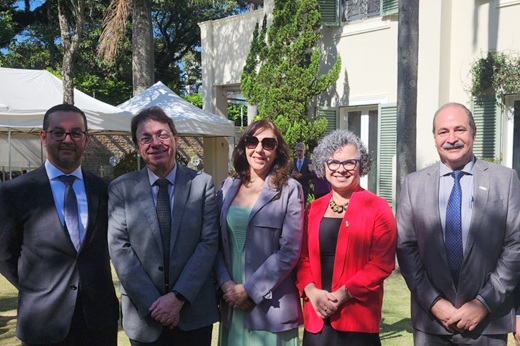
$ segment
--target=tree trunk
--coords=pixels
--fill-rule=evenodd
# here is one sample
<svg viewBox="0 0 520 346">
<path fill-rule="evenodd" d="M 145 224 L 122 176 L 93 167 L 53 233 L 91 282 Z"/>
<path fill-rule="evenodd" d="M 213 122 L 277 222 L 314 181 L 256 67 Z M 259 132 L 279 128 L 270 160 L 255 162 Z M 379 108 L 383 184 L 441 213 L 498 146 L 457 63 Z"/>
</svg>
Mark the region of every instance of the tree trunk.
<svg viewBox="0 0 520 346">
<path fill-rule="evenodd" d="M 71 7 L 75 22 L 74 35 L 72 35 L 71 29 L 69 24 L 72 20 L 67 15 L 67 0 L 58 0 L 58 14 L 61 34 L 61 38 L 64 51 L 62 66 L 63 99 L 63 103 L 74 104 L 74 91 L 73 80 L 74 54 L 78 46 L 84 23 L 84 18 L 85 0 L 71 0 Z"/>
<path fill-rule="evenodd" d="M 133 95 L 136 96 L 144 91 L 154 83 L 154 46 L 151 13 L 151 5 L 150 0 L 133 0 L 132 45 L 132 61 L 133 83 Z"/>
<path fill-rule="evenodd" d="M 418 34 L 419 0 L 399 0 L 399 9 L 398 46 L 398 72 L 397 115 L 397 165 L 396 200 L 398 201 L 400 194 L 402 184 L 406 176 L 416 170 L 416 144 L 417 86 L 418 64 Z"/>
</svg>

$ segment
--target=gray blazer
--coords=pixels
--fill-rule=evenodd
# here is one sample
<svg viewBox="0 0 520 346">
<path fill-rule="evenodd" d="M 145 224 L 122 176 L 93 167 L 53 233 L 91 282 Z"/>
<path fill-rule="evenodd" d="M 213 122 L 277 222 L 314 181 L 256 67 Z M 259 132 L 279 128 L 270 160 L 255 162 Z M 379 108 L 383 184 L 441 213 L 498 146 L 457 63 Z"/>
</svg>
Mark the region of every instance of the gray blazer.
<svg viewBox="0 0 520 346">
<path fill-rule="evenodd" d="M 0 273 L 8 279 L 18 290 L 18 308 L 16 337 L 29 344 L 57 343 L 63 340 L 68 334 L 78 294 L 81 291 L 84 314 L 89 329 L 93 331 L 103 330 L 117 324 L 118 316 L 118 304 L 113 284 L 106 240 L 107 232 L 107 181 L 85 171 L 83 175 L 88 206 L 88 218 L 86 230 L 79 252 L 75 248 L 68 233 L 61 224 L 55 204 L 50 184 L 44 165 L 38 169 L 15 179 L 0 184 Z"/>
<path fill-rule="evenodd" d="M 269 186 L 270 177 L 267 178 L 258 199 L 251 212 L 246 232 L 245 253 L 245 280 L 244 287 L 250 297 L 257 305 L 246 313 L 244 327 L 248 329 L 265 330 L 272 332 L 280 332 L 295 328 L 303 323 L 299 293 L 295 285 L 293 270 L 296 265 L 300 255 L 303 231 L 303 195 L 301 185 L 291 178 L 280 194 Z M 240 180 L 229 177 L 224 182 L 218 195 L 219 219 L 221 246 L 215 265 L 217 280 L 219 286 L 232 278 L 231 257 L 226 218 L 229 207 L 241 184 Z M 222 322 L 228 327 L 232 310 L 223 299 L 221 303 Z"/>
<path fill-rule="evenodd" d="M 471 223 L 464 255 L 464 260 L 460 275 L 458 291 L 456 291 L 448 266 L 438 205 L 439 187 L 439 164 L 434 165 L 409 175 L 403 185 L 397 211 L 398 239 L 397 253 L 401 271 L 411 291 L 412 325 L 417 329 L 427 333 L 438 334 L 450 334 L 434 317 L 429 310 L 438 297 L 442 297 L 450 301 L 457 308 L 479 295 L 483 297 L 491 311 L 470 335 L 489 334 L 504 334 L 514 331 L 515 322 L 514 299 L 512 293 L 520 276 L 520 186 L 516 172 L 508 168 L 477 159 L 474 168 L 474 202 Z"/>
<path fill-rule="evenodd" d="M 170 268 L 163 268 L 163 252 L 160 231 L 148 176 L 147 169 L 126 174 L 113 181 L 109 187 L 109 226 L 108 237 L 110 254 L 121 284 L 123 327 L 127 335 L 134 340 L 147 343 L 155 341 L 161 333 L 163 326 L 150 317 L 149 308 L 156 299 L 165 294 L 163 270 L 168 270 L 171 290 L 182 294 L 187 300 L 180 312 L 180 321 L 178 325 L 182 330 L 191 330 L 210 325 L 218 320 L 218 311 L 212 275 L 212 267 L 218 247 L 218 235 L 215 191 L 211 176 L 179 165 L 175 185 L 171 237 Z"/>
</svg>

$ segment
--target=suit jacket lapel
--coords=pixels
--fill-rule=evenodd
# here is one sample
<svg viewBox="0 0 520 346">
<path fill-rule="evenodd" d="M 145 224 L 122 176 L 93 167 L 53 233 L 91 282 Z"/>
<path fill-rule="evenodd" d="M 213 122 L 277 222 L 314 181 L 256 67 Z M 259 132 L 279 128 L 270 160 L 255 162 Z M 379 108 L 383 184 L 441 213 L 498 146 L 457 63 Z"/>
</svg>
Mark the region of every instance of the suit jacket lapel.
<svg viewBox="0 0 520 346">
<path fill-rule="evenodd" d="M 225 192 L 225 194 L 220 215 L 220 224 L 223 228 L 223 230 L 226 229 L 226 219 L 229 207 L 230 206 L 238 191 L 241 185 L 241 181 L 239 178 L 235 178 L 232 182 L 228 189 Z"/>
<path fill-rule="evenodd" d="M 183 166 L 179 165 L 177 169 L 175 186 L 174 195 L 174 204 L 172 220 L 172 228 L 170 245 L 171 253 L 173 257 L 173 251 L 182 220 L 182 218 L 185 208 L 186 204 L 188 200 L 191 189 L 191 185 L 192 181 L 188 176 L 186 168 Z"/>
<path fill-rule="evenodd" d="M 154 202 L 148 175 L 147 169 L 145 166 L 139 173 L 135 182 L 134 188 L 136 194 L 140 199 L 138 203 L 140 203 L 140 207 L 139 209 L 146 218 L 145 222 L 149 225 L 149 228 L 153 235 L 157 244 L 159 250 L 162 255 L 162 242 L 155 204 Z"/>
<path fill-rule="evenodd" d="M 476 160 L 473 172 L 473 194 L 474 200 L 469 232 L 464 254 L 465 260 L 474 243 L 476 234 L 478 234 L 486 209 L 489 196 L 489 176 L 486 168 L 482 167 L 481 160 Z"/>
<path fill-rule="evenodd" d="M 425 229 L 430 230 L 432 234 L 434 248 L 438 249 L 442 261 L 442 265 L 446 268 L 448 268 L 448 261 L 445 248 L 444 234 L 439 211 L 439 197 L 440 175 L 440 165 L 435 163 L 427 173 L 428 177 L 422 186 L 423 190 L 417 196 L 431 196 L 434 198 L 424 198 L 421 203 L 425 203 L 422 209 L 425 216 Z M 445 272 L 447 276 L 446 280 L 454 282 L 448 269 Z"/>
<path fill-rule="evenodd" d="M 327 208 L 332 192 L 328 193 L 329 198 L 323 198 L 312 203 L 307 219 L 308 247 L 309 258 L 316 287 L 322 289 L 320 248 L 319 239 L 319 227 Z"/>
<path fill-rule="evenodd" d="M 88 242 L 92 236 L 92 233 L 96 223 L 98 212 L 100 199 L 99 190 L 90 175 L 89 175 L 82 169 L 83 176 L 86 195 L 87 199 L 88 211 L 87 224 L 85 228 L 85 232 L 83 240 L 81 243 L 79 252 L 81 251 L 85 243 L 89 243 Z"/>
<path fill-rule="evenodd" d="M 42 187 L 38 195 L 39 200 L 35 200 L 35 205 L 39 207 L 43 205 L 47 205 L 52 202 L 52 210 L 54 210 L 54 214 L 51 221 L 53 223 L 48 225 L 48 230 L 56 230 L 56 232 L 60 232 L 64 240 L 65 246 L 64 250 L 68 252 L 73 256 L 77 256 L 77 252 L 73 244 L 69 234 L 65 228 L 62 224 L 60 220 L 58 212 L 56 208 L 52 190 L 44 165 L 41 165 L 38 169 L 38 174 L 33 177 L 33 179 L 37 185 Z"/>
<path fill-rule="evenodd" d="M 269 202 L 279 193 L 275 190 L 270 188 L 271 176 L 268 176 L 264 183 L 263 188 L 251 212 L 248 225 L 257 213 Z"/>
</svg>

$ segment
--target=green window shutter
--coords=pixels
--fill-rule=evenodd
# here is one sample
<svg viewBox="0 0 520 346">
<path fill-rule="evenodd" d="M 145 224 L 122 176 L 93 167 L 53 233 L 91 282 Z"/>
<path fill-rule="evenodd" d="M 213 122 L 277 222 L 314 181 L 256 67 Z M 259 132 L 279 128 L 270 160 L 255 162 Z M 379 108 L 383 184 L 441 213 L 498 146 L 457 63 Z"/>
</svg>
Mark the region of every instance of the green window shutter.
<svg viewBox="0 0 520 346">
<path fill-rule="evenodd" d="M 338 108 L 326 107 L 318 107 L 317 110 L 317 117 L 320 118 L 326 118 L 328 121 L 327 127 L 324 136 L 339 128 L 339 113 Z"/>
<path fill-rule="evenodd" d="M 378 144 L 378 151 L 377 194 L 387 200 L 391 208 L 393 208 L 394 200 L 394 167 L 393 162 L 396 154 L 397 132 L 397 106 L 394 104 L 379 105 L 379 118 L 378 135 L 379 139 Z"/>
<path fill-rule="evenodd" d="M 339 26 L 340 0 L 318 0 L 320 7 L 320 12 L 322 20 L 322 25 L 327 26 Z"/>
<path fill-rule="evenodd" d="M 399 7 L 399 1 L 397 0 L 380 0 L 380 14 L 383 18 L 383 16 L 387 16 L 398 13 Z"/>
<path fill-rule="evenodd" d="M 472 106 L 473 110 L 473 115 L 477 129 L 473 150 L 476 157 L 481 159 L 485 158 L 498 159 L 500 158 L 500 108 L 496 100 L 495 96 L 480 96 L 474 98 Z"/>
</svg>

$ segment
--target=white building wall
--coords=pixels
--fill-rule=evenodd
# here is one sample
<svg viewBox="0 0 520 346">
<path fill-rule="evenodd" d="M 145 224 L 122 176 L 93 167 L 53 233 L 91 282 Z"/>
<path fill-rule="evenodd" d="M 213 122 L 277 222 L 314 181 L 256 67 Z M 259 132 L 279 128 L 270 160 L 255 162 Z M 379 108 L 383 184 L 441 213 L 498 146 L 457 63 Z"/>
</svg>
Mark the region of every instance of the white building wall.
<svg viewBox="0 0 520 346">
<path fill-rule="evenodd" d="M 520 31 L 518 25 L 520 14 L 520 0 L 431 0 L 420 2 L 417 131 L 417 165 L 418 169 L 438 161 L 432 134 L 432 121 L 434 112 L 443 104 L 449 102 L 459 102 L 470 106 L 471 98 L 468 92 L 471 80 L 469 73 L 470 66 L 477 58 L 484 57 L 488 51 L 504 51 L 516 55 L 520 50 Z M 369 18 L 337 27 L 326 27 L 322 29 L 323 37 L 320 48 L 324 54 L 324 71 L 332 66 L 335 57 L 340 53 L 342 60 L 342 67 L 339 79 L 334 87 L 315 101 L 318 106 L 344 107 L 397 102 L 397 54 L 398 14 L 393 16 Z M 274 0 L 264 0 L 265 9 L 211 22 L 201 23 L 203 62 L 203 84 L 205 107 L 215 107 L 218 87 L 224 91 L 228 88 L 238 88 L 241 72 L 247 56 L 254 27 L 257 21 L 261 22 L 265 12 L 270 13 Z"/>
</svg>

